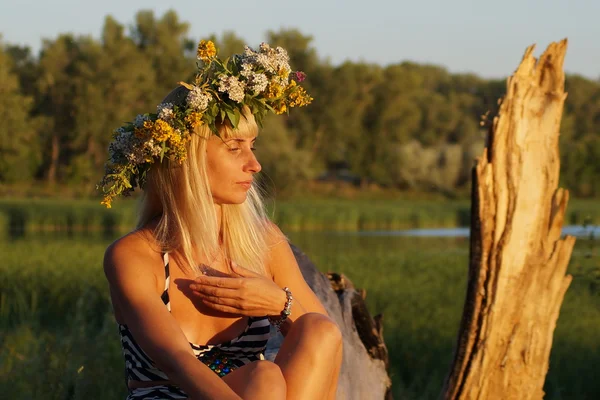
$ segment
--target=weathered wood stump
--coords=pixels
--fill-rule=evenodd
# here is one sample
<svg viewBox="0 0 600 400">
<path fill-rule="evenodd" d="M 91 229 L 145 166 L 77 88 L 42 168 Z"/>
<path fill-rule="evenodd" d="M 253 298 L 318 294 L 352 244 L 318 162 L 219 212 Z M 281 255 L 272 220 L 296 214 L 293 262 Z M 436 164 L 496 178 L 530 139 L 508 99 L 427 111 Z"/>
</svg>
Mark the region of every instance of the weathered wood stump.
<svg viewBox="0 0 600 400">
<path fill-rule="evenodd" d="M 292 249 L 302 272 L 304 278 L 326 308 L 329 314 L 339 326 L 343 335 L 343 360 L 337 393 L 338 400 L 391 399 L 391 381 L 388 375 L 388 353 L 384 343 L 382 333 L 381 316 L 371 317 L 365 305 L 364 298 L 364 292 L 355 289 L 351 282 L 345 276 L 332 273 L 326 275 L 318 271 L 308 257 L 292 244 Z M 270 360 L 274 359 L 283 339 L 280 334 L 272 330 L 265 357 Z"/>
<path fill-rule="evenodd" d="M 564 40 L 550 45 L 538 61 L 532 56 L 533 46 L 528 48 L 518 69 L 507 81 L 507 93 L 491 126 L 488 143 L 473 172 L 471 239 L 471 251 L 467 293 L 454 362 L 442 393 L 443 399 L 542 399 L 544 382 L 548 369 L 553 333 L 565 293 L 571 281 L 571 276 L 565 274 L 575 240 L 572 236 L 560 239 L 569 192 L 557 188 L 559 175 L 559 129 L 565 97 L 563 63 L 568 42 Z"/>
</svg>

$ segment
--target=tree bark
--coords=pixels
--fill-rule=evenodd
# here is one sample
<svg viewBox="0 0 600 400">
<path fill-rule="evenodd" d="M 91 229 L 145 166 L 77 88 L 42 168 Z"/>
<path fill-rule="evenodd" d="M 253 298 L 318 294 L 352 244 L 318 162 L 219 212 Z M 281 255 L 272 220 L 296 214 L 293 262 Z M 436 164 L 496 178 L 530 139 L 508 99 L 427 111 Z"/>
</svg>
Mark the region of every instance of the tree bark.
<svg viewBox="0 0 600 400">
<path fill-rule="evenodd" d="M 540 399 L 544 397 L 543 387 L 548 367 L 553 333 L 564 296 L 572 277 L 565 274 L 575 241 L 573 237 L 560 238 L 569 192 L 557 188 L 560 168 L 558 145 L 560 123 L 565 99 L 563 63 L 567 45 L 566 39 L 558 43 L 552 43 L 537 62 L 532 55 L 535 46 L 529 47 L 515 73 L 507 81 L 507 93 L 490 128 L 487 145 L 473 170 L 470 264 L 467 293 L 454 361 L 442 392 L 443 399 Z"/>
</svg>

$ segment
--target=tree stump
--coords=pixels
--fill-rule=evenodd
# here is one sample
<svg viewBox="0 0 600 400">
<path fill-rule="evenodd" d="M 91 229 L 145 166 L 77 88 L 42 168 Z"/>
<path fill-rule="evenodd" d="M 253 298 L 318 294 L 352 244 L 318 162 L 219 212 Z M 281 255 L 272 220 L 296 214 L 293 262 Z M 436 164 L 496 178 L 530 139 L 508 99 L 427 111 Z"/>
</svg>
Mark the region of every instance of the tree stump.
<svg viewBox="0 0 600 400">
<path fill-rule="evenodd" d="M 292 244 L 292 249 L 305 279 L 327 310 L 332 319 L 336 321 L 342 332 L 343 338 L 343 359 L 337 392 L 337 400 L 391 399 L 391 382 L 387 371 L 389 362 L 387 349 L 383 340 L 382 331 L 381 316 L 371 317 L 364 303 L 364 292 L 356 289 L 345 276 L 333 273 L 326 275 L 318 271 L 308 257 Z M 272 361 L 275 357 L 283 339 L 282 335 L 272 329 L 265 356 Z"/>
<path fill-rule="evenodd" d="M 566 39 L 550 45 L 538 61 L 532 55 L 535 46 L 528 47 L 519 68 L 507 81 L 507 92 L 490 129 L 487 145 L 473 170 L 470 264 L 467 293 L 454 361 L 442 393 L 443 399 L 542 399 L 545 377 L 548 370 L 553 333 L 565 293 L 571 281 L 571 276 L 565 274 L 575 241 L 573 237 L 560 238 L 569 192 L 557 188 L 559 177 L 559 128 L 565 99 L 563 63 L 567 45 Z"/>
</svg>

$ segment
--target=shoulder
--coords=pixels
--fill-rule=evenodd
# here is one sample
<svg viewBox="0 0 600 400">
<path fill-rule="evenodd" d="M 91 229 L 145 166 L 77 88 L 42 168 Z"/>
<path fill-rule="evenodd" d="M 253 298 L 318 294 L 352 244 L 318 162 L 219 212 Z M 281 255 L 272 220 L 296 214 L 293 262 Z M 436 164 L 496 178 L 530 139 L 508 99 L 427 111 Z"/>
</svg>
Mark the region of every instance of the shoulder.
<svg viewBox="0 0 600 400">
<path fill-rule="evenodd" d="M 280 269 L 291 264 L 292 268 L 296 262 L 287 237 L 275 223 L 268 221 L 268 227 L 266 235 L 267 252 L 266 253 L 266 262 L 267 270 L 273 278 L 275 277 Z"/>
<path fill-rule="evenodd" d="M 285 254 L 289 251 L 291 254 L 291 250 L 288 238 L 274 222 L 268 220 L 267 225 L 267 229 L 265 239 L 267 247 L 267 261 L 275 256 Z"/>
<path fill-rule="evenodd" d="M 105 274 L 110 284 L 115 284 L 122 280 L 137 277 L 146 281 L 150 277 L 155 280 L 158 272 L 162 266 L 162 258 L 160 250 L 150 238 L 151 236 L 147 230 L 142 229 L 137 231 L 132 232 L 116 240 L 108 246 L 105 252 L 103 264 Z"/>
<path fill-rule="evenodd" d="M 266 232 L 266 242 L 268 247 L 271 248 L 283 244 L 288 244 L 288 239 L 278 226 L 269 219 L 266 223 L 267 227 Z"/>
</svg>

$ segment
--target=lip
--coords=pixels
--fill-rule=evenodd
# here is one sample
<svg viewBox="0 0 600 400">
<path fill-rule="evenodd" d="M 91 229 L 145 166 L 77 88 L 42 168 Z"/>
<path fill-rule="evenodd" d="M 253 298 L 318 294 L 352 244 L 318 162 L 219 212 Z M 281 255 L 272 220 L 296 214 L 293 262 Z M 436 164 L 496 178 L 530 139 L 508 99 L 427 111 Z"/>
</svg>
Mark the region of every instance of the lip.
<svg viewBox="0 0 600 400">
<path fill-rule="evenodd" d="M 250 189 L 251 186 L 253 181 L 251 180 L 246 180 L 248 181 L 235 182 L 238 184 L 242 186 L 247 189 Z"/>
</svg>

